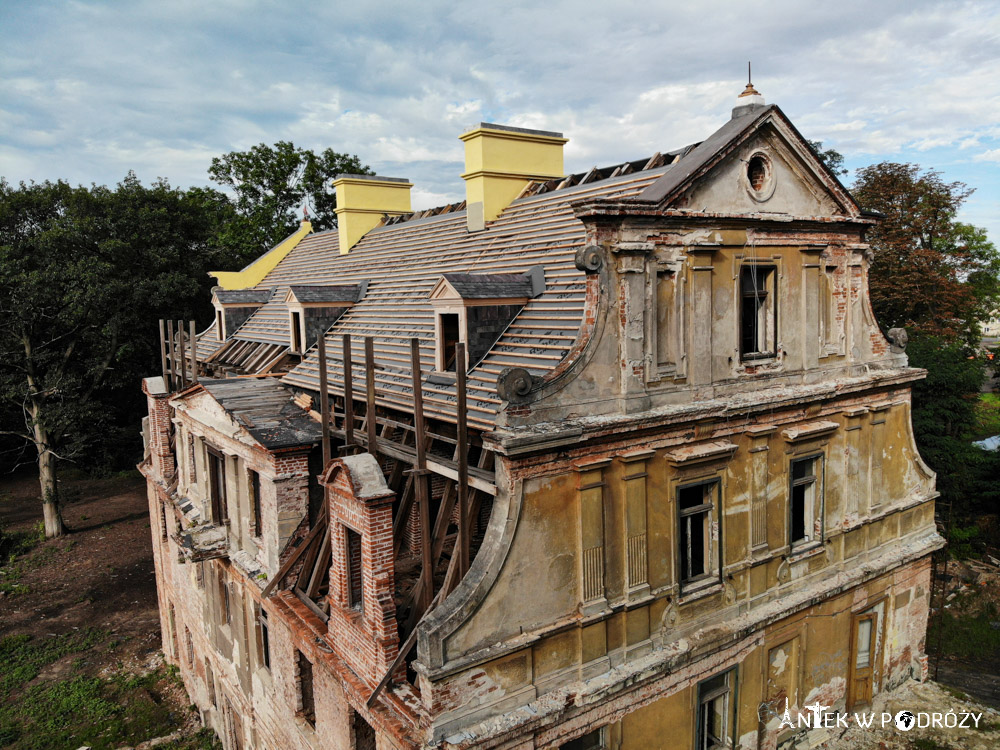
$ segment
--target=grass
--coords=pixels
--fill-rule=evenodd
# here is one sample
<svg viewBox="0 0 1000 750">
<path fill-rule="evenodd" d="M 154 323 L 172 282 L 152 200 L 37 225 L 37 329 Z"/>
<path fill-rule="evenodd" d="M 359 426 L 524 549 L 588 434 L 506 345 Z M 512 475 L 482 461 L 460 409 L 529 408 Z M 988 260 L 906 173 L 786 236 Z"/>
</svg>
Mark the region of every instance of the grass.
<svg viewBox="0 0 1000 750">
<path fill-rule="evenodd" d="M 928 643 L 936 643 L 940 633 L 943 637 L 942 644 L 943 654 L 956 657 L 963 660 L 979 662 L 994 662 L 1000 659 L 1000 629 L 993 627 L 993 623 L 1000 622 L 1000 614 L 995 603 L 987 601 L 980 611 L 973 613 L 961 613 L 964 598 L 970 595 L 964 595 L 953 600 L 951 608 L 943 611 L 942 615 L 934 620 L 928 633 Z"/>
<path fill-rule="evenodd" d="M 109 678 L 87 674 L 87 655 L 116 645 L 105 631 L 91 630 L 41 639 L 25 635 L 6 636 L 0 642 L 0 746 L 14 750 L 53 750 L 88 745 L 97 750 L 108 750 L 176 732 L 181 719 L 172 713 L 168 702 L 163 700 L 163 690 L 175 681 L 170 669 L 161 667 L 147 674 L 134 674 L 119 670 Z M 218 750 L 219 746 L 211 732 L 195 734 L 160 746 L 172 750 Z M 47 666 L 78 653 L 60 679 L 39 678 Z"/>
<path fill-rule="evenodd" d="M 985 393 L 981 395 L 976 407 L 976 420 L 973 439 L 980 440 L 991 436 L 1000 434 L 1000 395 L 993 393 Z"/>
</svg>

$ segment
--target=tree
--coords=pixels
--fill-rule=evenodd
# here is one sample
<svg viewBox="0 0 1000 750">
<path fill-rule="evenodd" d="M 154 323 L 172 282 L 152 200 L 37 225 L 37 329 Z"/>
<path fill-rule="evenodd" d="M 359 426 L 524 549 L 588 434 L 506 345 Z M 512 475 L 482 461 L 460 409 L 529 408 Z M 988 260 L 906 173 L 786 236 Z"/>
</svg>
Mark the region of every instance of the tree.
<svg viewBox="0 0 1000 750">
<path fill-rule="evenodd" d="M 982 230 L 956 221 L 957 211 L 973 191 L 961 182 L 946 183 L 934 169 L 922 173 L 919 166 L 911 164 L 881 163 L 859 170 L 853 189 L 854 197 L 865 207 L 885 216 L 869 233 L 873 255 L 870 283 L 872 303 L 880 323 L 886 327 L 905 327 L 914 332 L 937 336 L 949 341 L 961 338 L 971 343 L 978 340 L 978 323 L 997 303 L 997 275 L 1000 270 L 1000 255 Z"/>
<path fill-rule="evenodd" d="M 142 405 L 135 386 L 139 375 L 157 370 L 156 329 L 158 317 L 192 318 L 197 305 L 206 305 L 208 281 L 206 270 L 222 259 L 211 242 L 227 212 L 225 197 L 206 190 L 180 192 L 161 180 L 147 189 L 130 173 L 117 189 L 73 187 L 64 182 L 11 185 L 0 179 L 0 415 L 3 434 L 17 436 L 33 446 L 36 455 L 46 534 L 51 537 L 65 532 L 59 505 L 57 461 L 80 460 L 101 451 L 126 427 L 133 435 Z"/>
<path fill-rule="evenodd" d="M 809 140 L 808 142 L 818 158 L 838 177 L 842 177 L 848 175 L 848 170 L 843 166 L 844 162 L 844 156 L 832 148 L 824 150 L 822 141 Z"/>
<path fill-rule="evenodd" d="M 319 230 L 336 227 L 335 209 L 336 201 L 331 181 L 340 173 L 373 174 L 357 157 L 327 149 L 317 155 L 310 150 L 295 147 L 291 142 L 280 141 L 272 146 L 258 144 L 245 151 L 234 151 L 213 159 L 208 173 L 213 181 L 232 190 L 235 196 L 234 203 L 238 218 L 227 226 L 222 240 L 227 246 L 244 250 L 246 261 L 255 258 L 296 230 L 300 218 L 297 212 L 304 206 L 309 209 L 314 227 Z"/>
</svg>

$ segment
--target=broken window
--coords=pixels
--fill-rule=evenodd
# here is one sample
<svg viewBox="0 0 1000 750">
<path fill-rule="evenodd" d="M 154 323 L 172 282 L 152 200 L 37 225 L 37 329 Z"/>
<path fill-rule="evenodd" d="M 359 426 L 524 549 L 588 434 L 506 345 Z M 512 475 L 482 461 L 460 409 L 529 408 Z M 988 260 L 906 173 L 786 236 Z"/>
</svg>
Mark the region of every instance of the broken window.
<svg viewBox="0 0 1000 750">
<path fill-rule="evenodd" d="M 717 570 L 716 560 L 717 556 L 712 534 L 713 514 L 717 495 L 718 481 L 713 481 L 679 488 L 678 492 L 680 561 L 681 583 L 688 583 L 706 579 L 714 575 Z"/>
<path fill-rule="evenodd" d="M 790 472 L 791 479 L 790 498 L 790 543 L 793 547 L 808 544 L 818 540 L 821 535 L 822 504 L 821 487 L 819 479 L 822 466 L 821 456 L 814 456 L 791 461 Z"/>
<path fill-rule="evenodd" d="M 735 703 L 732 698 L 736 672 L 734 668 L 700 683 L 698 687 L 698 706 L 697 749 L 702 750 L 720 750 L 733 747 L 732 738 L 735 732 Z"/>
<path fill-rule="evenodd" d="M 254 537 L 260 537 L 262 532 L 261 529 L 262 524 L 261 517 L 261 485 L 259 473 L 253 470 L 248 470 L 248 488 L 251 512 L 251 532 Z"/>
<path fill-rule="evenodd" d="M 352 744 L 353 750 L 376 750 L 376 737 L 374 729 L 371 726 L 358 712 L 352 710 Z"/>
<path fill-rule="evenodd" d="M 775 287 L 776 271 L 774 267 L 754 263 L 744 265 L 740 272 L 740 356 L 742 360 L 767 358 L 776 356 L 776 298 Z"/>
<path fill-rule="evenodd" d="M 226 491 L 226 483 L 225 460 L 221 453 L 209 447 L 209 476 L 212 522 L 218 525 L 228 523 L 228 507 Z"/>
<path fill-rule="evenodd" d="M 302 652 L 297 651 L 298 669 L 298 687 L 300 707 L 300 714 L 311 726 L 315 727 L 315 709 L 313 689 L 313 671 L 312 664 Z"/>
<path fill-rule="evenodd" d="M 560 750 L 601 750 L 606 747 L 605 742 L 605 735 L 604 728 L 598 728 L 582 736 L 572 740 L 560 746 Z"/>
<path fill-rule="evenodd" d="M 230 594 L 224 571 L 220 566 L 218 571 L 217 580 L 220 614 L 220 622 L 227 625 L 231 623 Z"/>
<path fill-rule="evenodd" d="M 345 531 L 347 562 L 346 560 L 347 580 L 348 606 L 359 611 L 363 609 L 362 582 L 362 567 L 361 558 L 362 540 L 361 535 L 348 527 L 344 527 Z"/>
<path fill-rule="evenodd" d="M 260 660 L 262 665 L 269 670 L 271 666 L 270 659 L 269 627 L 268 623 L 267 612 L 263 608 L 259 608 L 258 620 L 260 635 Z"/>
</svg>

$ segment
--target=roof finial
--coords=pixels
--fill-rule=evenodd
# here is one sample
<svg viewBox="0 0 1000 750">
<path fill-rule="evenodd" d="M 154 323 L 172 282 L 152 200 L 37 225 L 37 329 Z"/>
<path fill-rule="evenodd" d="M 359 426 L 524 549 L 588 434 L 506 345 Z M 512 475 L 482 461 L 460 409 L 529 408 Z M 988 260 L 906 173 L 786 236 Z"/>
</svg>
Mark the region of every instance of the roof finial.
<svg viewBox="0 0 1000 750">
<path fill-rule="evenodd" d="M 753 95 L 760 96 L 760 93 L 754 88 L 752 83 L 751 68 L 751 63 L 752 62 L 748 61 L 748 81 L 747 85 L 745 89 L 739 96 L 740 98 Z"/>
</svg>

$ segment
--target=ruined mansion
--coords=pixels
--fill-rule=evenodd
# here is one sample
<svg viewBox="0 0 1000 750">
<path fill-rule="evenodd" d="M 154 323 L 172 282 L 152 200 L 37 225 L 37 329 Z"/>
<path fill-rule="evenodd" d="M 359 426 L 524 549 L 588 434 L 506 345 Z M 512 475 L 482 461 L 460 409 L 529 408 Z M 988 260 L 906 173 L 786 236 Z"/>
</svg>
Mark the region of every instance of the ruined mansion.
<svg viewBox="0 0 1000 750">
<path fill-rule="evenodd" d="M 242 270 L 217 272 L 212 325 L 166 322 L 161 332 L 162 374 L 142 382 L 148 401 L 145 459 L 164 654 L 178 667 L 192 701 L 229 750 L 468 748 L 610 750 L 808 747 L 814 740 L 779 724 L 782 712 L 817 704 L 853 711 L 908 679 L 925 679 L 931 553 L 943 544 L 934 525 L 935 478 L 915 450 L 910 421 L 910 386 L 923 372 L 908 366 L 901 337 L 883 335 L 869 305 L 867 231 L 879 218 L 862 210 L 781 111 L 748 86 L 725 123 L 700 144 L 566 176 L 561 134 L 483 123 L 464 134 L 466 201 L 434 209 L 411 211 L 409 181 L 397 178 L 343 174 L 336 179 L 338 229 L 315 233 L 306 219 L 299 230 Z"/>
</svg>

